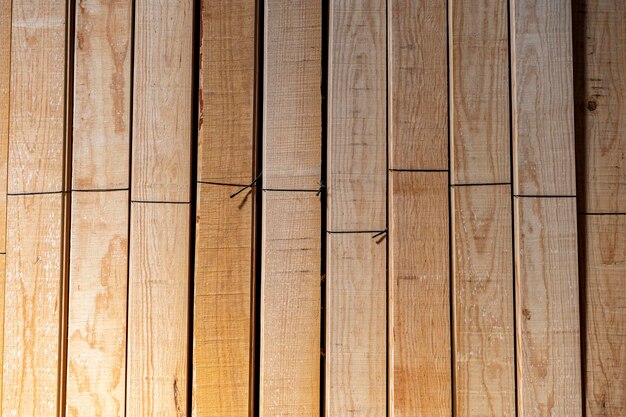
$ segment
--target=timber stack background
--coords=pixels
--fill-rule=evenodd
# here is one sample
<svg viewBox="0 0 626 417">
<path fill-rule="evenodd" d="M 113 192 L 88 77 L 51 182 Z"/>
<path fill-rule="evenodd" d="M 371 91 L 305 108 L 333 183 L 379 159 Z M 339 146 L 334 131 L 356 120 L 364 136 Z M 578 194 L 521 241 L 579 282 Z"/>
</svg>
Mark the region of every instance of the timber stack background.
<svg viewBox="0 0 626 417">
<path fill-rule="evenodd" d="M 626 3 L 619 0 L 0 0 L 0 195 L 1 339 L 1 417 L 237 416 L 620 417 L 626 416 Z"/>
</svg>

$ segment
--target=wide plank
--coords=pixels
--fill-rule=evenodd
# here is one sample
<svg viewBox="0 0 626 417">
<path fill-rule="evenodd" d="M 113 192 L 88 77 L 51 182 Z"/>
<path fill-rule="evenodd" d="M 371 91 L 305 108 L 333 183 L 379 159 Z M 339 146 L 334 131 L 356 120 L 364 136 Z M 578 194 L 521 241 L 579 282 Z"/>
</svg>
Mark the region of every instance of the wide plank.
<svg viewBox="0 0 626 417">
<path fill-rule="evenodd" d="M 7 168 L 9 133 L 9 116 L 11 56 L 11 0 L 1 0 L 0 3 L 0 252 L 6 252 L 6 206 L 7 202 L 5 197 L 7 192 Z"/>
</svg>

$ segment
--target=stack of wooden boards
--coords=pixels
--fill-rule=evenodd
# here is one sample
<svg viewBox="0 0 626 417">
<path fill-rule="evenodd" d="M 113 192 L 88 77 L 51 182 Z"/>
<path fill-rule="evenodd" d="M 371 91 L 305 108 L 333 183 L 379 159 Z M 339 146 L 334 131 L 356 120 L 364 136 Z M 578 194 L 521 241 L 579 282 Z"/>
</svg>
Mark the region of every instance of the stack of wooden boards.
<svg viewBox="0 0 626 417">
<path fill-rule="evenodd" d="M 0 0 L 0 194 L 0 302 L 2 367 L 0 413 L 1 417 L 292 416 L 566 417 L 626 415 L 626 7 L 621 0 L 405 0 Z"/>
</svg>

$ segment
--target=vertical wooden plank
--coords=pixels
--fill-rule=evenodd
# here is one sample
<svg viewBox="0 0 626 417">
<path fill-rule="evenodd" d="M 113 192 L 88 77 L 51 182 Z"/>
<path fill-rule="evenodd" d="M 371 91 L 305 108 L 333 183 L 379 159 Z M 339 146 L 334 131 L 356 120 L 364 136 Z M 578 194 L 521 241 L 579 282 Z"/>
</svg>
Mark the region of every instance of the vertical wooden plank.
<svg viewBox="0 0 626 417">
<path fill-rule="evenodd" d="M 460 186 L 452 189 L 453 252 L 452 256 L 454 305 L 455 393 L 456 417 L 491 416 L 515 417 L 515 407 L 514 318 L 513 283 L 511 186 L 507 185 L 494 186 Z"/>
<path fill-rule="evenodd" d="M 386 2 L 382 0 L 346 0 L 330 2 L 330 10 L 328 128 L 328 212 L 328 229 L 334 231 L 383 230 L 386 226 L 386 123 Z"/>
<path fill-rule="evenodd" d="M 2 363 L 4 366 L 4 345 L 5 303 L 5 296 L 6 274 L 6 254 L 0 254 L 0 333 L 0 358 L 2 358 Z M 2 391 L 3 375 L 3 371 L 4 370 L 0 369 L 0 415 L 2 415 Z"/>
<path fill-rule="evenodd" d="M 450 142 L 452 180 L 453 184 L 501 183 L 510 181 L 509 70 L 509 50 L 507 0 L 455 0 L 450 3 L 450 88 L 451 100 L 450 117 L 451 127 Z M 416 101 L 421 100 L 416 97 L 411 98 Z"/>
<path fill-rule="evenodd" d="M 390 167 L 394 169 L 448 169 L 448 65 L 447 60 L 448 50 L 446 14 L 447 16 L 446 0 L 425 1 L 421 0 L 389 0 L 388 31 L 390 35 L 389 46 L 389 149 Z"/>
<path fill-rule="evenodd" d="M 131 203 L 129 276 L 128 325 L 126 399 L 126 417 L 158 416 L 186 416 L 187 392 L 187 368 L 189 263 L 189 206 L 185 204 L 157 203 Z"/>
<path fill-rule="evenodd" d="M 66 413 L 71 417 L 105 415 L 115 417 L 124 417 L 125 399 L 127 285 L 128 239 L 128 191 L 105 192 L 74 192 L 72 196 L 72 212 L 68 333 Z"/>
<path fill-rule="evenodd" d="M 444 172 L 395 172 L 391 175 L 389 264 L 390 270 L 390 360 L 390 411 L 392 416 L 436 416 L 447 417 L 451 415 L 451 381 L 449 239 L 448 196 L 448 174 Z"/>
<path fill-rule="evenodd" d="M 132 152 L 133 156 L 131 197 L 135 201 L 189 202 L 190 188 L 190 156 L 192 108 L 192 94 L 193 0 L 170 0 L 162 1 L 136 0 L 135 5 L 135 36 Z"/>
<path fill-rule="evenodd" d="M 62 194 L 45 194 L 41 195 L 8 196 L 7 260 L 6 271 L 3 371 L 2 416 L 17 416 L 50 417 L 57 416 L 59 379 L 61 292 L 61 255 Z"/>
<path fill-rule="evenodd" d="M 11 0 L 1 0 L 0 3 L 0 252 L 6 252 L 6 215 L 7 171 L 8 148 L 9 138 L 9 122 L 11 57 L 11 30 L 12 26 L 11 15 Z M 0 369 L 0 381 L 2 371 Z"/>
<path fill-rule="evenodd" d="M 371 233 L 340 233 L 328 235 L 328 271 L 332 271 L 327 280 L 327 310 L 326 371 L 327 375 L 326 390 L 326 417 L 350 415 L 369 416 L 382 416 L 386 414 L 386 373 L 387 340 L 386 329 L 386 246 L 385 237 L 373 239 Z"/>
</svg>

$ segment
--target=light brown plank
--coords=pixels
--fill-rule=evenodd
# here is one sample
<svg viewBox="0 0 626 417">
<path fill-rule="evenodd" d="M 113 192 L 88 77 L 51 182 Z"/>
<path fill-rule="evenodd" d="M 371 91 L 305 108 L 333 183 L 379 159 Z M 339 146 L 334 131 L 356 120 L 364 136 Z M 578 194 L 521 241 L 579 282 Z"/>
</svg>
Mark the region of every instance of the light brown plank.
<svg viewBox="0 0 626 417">
<path fill-rule="evenodd" d="M 62 258 L 62 196 L 59 194 L 8 196 L 8 216 L 6 268 L 5 309 L 2 409 L 3 416 L 19 416 L 50 417 L 57 416 L 60 348 L 60 327 L 62 280 L 61 268 Z"/>
<path fill-rule="evenodd" d="M 507 0 L 454 0 L 449 4 L 450 38 L 452 43 L 450 51 L 451 103 L 450 115 L 451 123 L 450 141 L 452 180 L 453 184 L 474 183 L 495 183 L 510 182 L 509 72 L 508 25 Z M 414 95 L 413 100 L 420 101 L 420 97 Z"/>
<path fill-rule="evenodd" d="M 599 416 L 614 417 L 626 415 L 626 374 L 624 370 L 626 357 L 626 216 L 584 216 L 585 243 L 585 254 L 583 285 L 585 290 L 586 322 L 585 352 L 586 386 L 586 411 L 588 416 Z"/>
<path fill-rule="evenodd" d="M 0 358 L 3 358 L 4 342 L 4 337 L 5 297 L 6 273 L 6 254 L 0 254 L 0 337 L 2 337 L 2 343 L 0 343 Z M 0 369 L 0 415 L 2 415 L 2 393 L 3 373 L 2 369 Z M 4 364 L 4 359 L 2 359 L 2 360 Z"/>
<path fill-rule="evenodd" d="M 189 267 L 189 206 L 185 204 L 147 203 L 132 203 L 131 210 L 129 277 L 126 399 L 126 417 L 160 416 L 186 416 L 187 392 L 187 378 Z"/>
<path fill-rule="evenodd" d="M 196 218 L 196 242 L 194 306 L 193 371 L 193 416 L 201 417 L 216 416 L 250 416 L 251 351 L 252 347 L 251 333 L 253 268 L 252 258 L 254 191 L 246 191 L 234 199 L 228 197 L 238 188 L 199 184 Z"/>
<path fill-rule="evenodd" d="M 475 186 L 455 187 L 452 192 L 453 250 L 452 255 L 454 307 L 455 391 L 456 417 L 491 416 L 515 417 L 515 389 L 514 325 L 511 186 L 507 185 L 497 186 Z"/>
<path fill-rule="evenodd" d="M 388 24 L 390 37 L 389 44 L 389 103 L 390 167 L 396 169 L 448 169 L 448 56 L 446 9 L 446 0 L 423 1 L 405 0 L 389 0 Z"/>
<path fill-rule="evenodd" d="M 386 226 L 386 123 L 386 2 L 382 0 L 348 0 L 331 2 L 330 8 L 328 127 L 328 211 L 328 229 L 332 231 L 361 230 L 383 230 Z"/>
<path fill-rule="evenodd" d="M 8 183 L 7 180 L 7 167 L 9 134 L 9 118 L 11 55 L 11 30 L 12 26 L 11 15 L 11 0 L 1 0 L 0 3 L 0 252 L 6 252 L 6 197 Z"/>
<path fill-rule="evenodd" d="M 132 181 L 131 194 L 133 200 L 148 201 L 189 202 L 190 190 L 190 157 L 192 109 L 192 96 L 193 0 L 170 0 L 162 1 L 136 0 L 135 7 L 134 90 L 133 95 Z"/>
<path fill-rule="evenodd" d="M 326 416 L 384 416 L 386 412 L 386 359 L 387 353 L 386 312 L 386 246 L 385 237 L 373 239 L 371 233 L 358 233 L 354 234 L 328 234 L 328 271 L 326 287 L 327 298 L 326 305 L 327 316 L 326 329 Z"/>
<path fill-rule="evenodd" d="M 93 0 L 81 2 L 76 8 L 74 70 L 73 152 L 72 175 L 73 189 L 127 188 L 129 184 L 129 161 L 130 135 L 129 130 L 130 108 L 130 60 L 132 19 L 132 0 Z"/>
<path fill-rule="evenodd" d="M 123 417 L 125 410 L 125 378 L 128 244 L 128 191 L 110 192 L 73 192 L 72 197 L 72 209 L 68 333 L 66 414 L 73 417 L 103 415 L 114 417 Z"/>
<path fill-rule="evenodd" d="M 582 412 L 581 389 L 581 371 L 576 216 L 576 198 L 515 198 L 515 244 L 517 340 L 518 398 L 520 416 L 580 416 Z"/>
<path fill-rule="evenodd" d="M 518 195 L 574 195 L 576 190 L 574 147 L 571 4 L 570 0 L 537 1 L 533 0 L 511 0 L 511 55 L 514 193 Z"/>
<path fill-rule="evenodd" d="M 263 192 L 263 245 L 262 252 L 260 378 L 260 417 L 287 416 L 320 416 L 320 347 L 321 319 L 321 287 L 320 264 L 321 245 L 320 232 L 321 225 L 320 200 L 314 193 L 296 192 Z"/>
<path fill-rule="evenodd" d="M 389 313 L 390 317 L 389 330 L 390 412 L 392 416 L 436 416 L 447 417 L 451 415 L 451 365 L 450 320 L 449 231 L 448 208 L 448 174 L 444 172 L 394 172 L 391 176 L 389 271 L 390 287 Z"/>
</svg>

